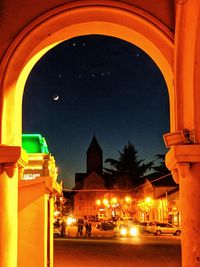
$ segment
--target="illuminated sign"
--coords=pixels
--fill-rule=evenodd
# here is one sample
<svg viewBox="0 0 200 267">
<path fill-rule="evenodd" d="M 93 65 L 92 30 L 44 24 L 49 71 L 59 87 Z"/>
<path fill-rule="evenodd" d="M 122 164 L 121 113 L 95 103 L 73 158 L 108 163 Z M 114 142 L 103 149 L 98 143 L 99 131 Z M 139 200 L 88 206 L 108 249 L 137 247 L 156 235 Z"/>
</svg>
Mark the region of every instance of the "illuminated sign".
<svg viewBox="0 0 200 267">
<path fill-rule="evenodd" d="M 22 146 L 25 151 L 29 154 L 34 153 L 49 153 L 48 147 L 45 138 L 40 134 L 22 134 Z"/>
<path fill-rule="evenodd" d="M 23 178 L 21 179 L 26 180 L 32 180 L 38 178 L 36 177 L 40 177 L 40 174 L 35 173 L 37 174 L 24 174 Z"/>
</svg>

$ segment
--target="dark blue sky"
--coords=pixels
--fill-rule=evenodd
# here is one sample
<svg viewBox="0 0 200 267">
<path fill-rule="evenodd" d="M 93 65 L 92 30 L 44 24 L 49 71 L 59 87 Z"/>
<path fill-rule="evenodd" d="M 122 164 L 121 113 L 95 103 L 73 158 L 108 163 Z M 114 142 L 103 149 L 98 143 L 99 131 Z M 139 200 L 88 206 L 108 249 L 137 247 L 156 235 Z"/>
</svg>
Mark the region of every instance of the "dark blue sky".
<svg viewBox="0 0 200 267">
<path fill-rule="evenodd" d="M 166 151 L 162 137 L 163 133 L 169 132 L 169 113 L 168 94 L 165 82 L 160 71 L 152 60 L 143 51 L 131 44 L 118 39 L 104 36 L 91 35 L 74 38 L 64 42 L 49 51 L 35 66 L 30 74 L 25 87 L 23 102 L 23 133 L 41 133 L 46 139 L 50 151 L 55 158 L 59 171 L 59 181 L 63 179 L 65 187 L 72 187 L 74 183 L 74 176 L 76 172 L 86 172 L 86 152 L 94 133 L 103 151 L 104 160 L 108 158 L 118 159 L 119 153 L 130 140 L 138 151 L 139 158 L 148 161 L 153 160 L 155 155 Z M 53 100 L 54 95 L 60 96 L 57 101 Z"/>
</svg>

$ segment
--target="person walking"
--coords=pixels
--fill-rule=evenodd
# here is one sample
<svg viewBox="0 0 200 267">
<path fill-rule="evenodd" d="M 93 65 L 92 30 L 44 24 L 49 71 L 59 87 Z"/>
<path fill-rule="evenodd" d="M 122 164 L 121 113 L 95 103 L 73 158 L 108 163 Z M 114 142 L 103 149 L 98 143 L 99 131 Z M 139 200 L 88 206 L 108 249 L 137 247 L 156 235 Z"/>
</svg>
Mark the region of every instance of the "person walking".
<svg viewBox="0 0 200 267">
<path fill-rule="evenodd" d="M 82 238 L 83 234 L 83 224 L 80 224 L 80 235 Z"/>
<path fill-rule="evenodd" d="M 88 234 L 88 226 L 89 226 L 87 222 L 86 221 L 85 228 L 85 237 L 86 237 L 90 236 Z"/>
<path fill-rule="evenodd" d="M 92 228 L 91 221 L 88 225 L 88 236 L 91 237 Z"/>
<path fill-rule="evenodd" d="M 78 223 L 77 228 L 77 232 L 76 237 L 82 237 L 83 235 L 83 224 L 82 223 Z"/>
<path fill-rule="evenodd" d="M 63 219 L 61 225 L 61 236 L 64 237 L 66 236 L 66 222 L 64 218 Z"/>
<path fill-rule="evenodd" d="M 79 222 L 77 225 L 77 232 L 76 237 L 79 237 L 81 234 L 81 224 Z"/>
</svg>

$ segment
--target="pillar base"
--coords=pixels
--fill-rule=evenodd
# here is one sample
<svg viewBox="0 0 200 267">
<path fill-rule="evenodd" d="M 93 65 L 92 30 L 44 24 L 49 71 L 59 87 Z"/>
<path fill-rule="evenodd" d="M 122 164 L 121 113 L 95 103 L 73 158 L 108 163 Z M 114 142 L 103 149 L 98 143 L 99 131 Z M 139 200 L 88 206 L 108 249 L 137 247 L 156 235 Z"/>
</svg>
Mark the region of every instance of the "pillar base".
<svg viewBox="0 0 200 267">
<path fill-rule="evenodd" d="M 18 241 L 18 182 L 19 174 L 18 170 L 23 168 L 28 162 L 28 158 L 26 154 L 21 147 L 15 146 L 0 145 L 0 192 L 1 190 L 0 199 L 0 252 L 1 266 L 6 267 L 17 267 L 18 244 L 17 239 Z"/>
<path fill-rule="evenodd" d="M 181 215 L 182 235 L 182 267 L 200 267 L 200 241 L 199 237 L 200 231 L 200 218 L 199 214 L 200 208 L 200 194 L 199 190 L 200 186 L 200 145 L 194 145 L 179 145 L 171 147 L 170 151 L 166 154 L 166 166 L 171 170 L 173 177 L 176 182 L 180 184 Z"/>
</svg>

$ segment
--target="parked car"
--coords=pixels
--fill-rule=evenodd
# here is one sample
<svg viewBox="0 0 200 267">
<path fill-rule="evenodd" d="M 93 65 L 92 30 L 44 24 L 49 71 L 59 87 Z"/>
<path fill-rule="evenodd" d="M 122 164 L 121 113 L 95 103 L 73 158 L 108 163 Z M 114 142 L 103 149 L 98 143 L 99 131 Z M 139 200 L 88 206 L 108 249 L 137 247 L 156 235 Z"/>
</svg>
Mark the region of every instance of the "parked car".
<svg viewBox="0 0 200 267">
<path fill-rule="evenodd" d="M 132 224 L 133 225 L 129 224 L 119 224 L 114 230 L 114 234 L 115 236 L 128 237 L 134 237 L 138 236 L 139 232 L 139 230 L 137 226 L 138 225 Z"/>
<path fill-rule="evenodd" d="M 160 236 L 162 234 L 172 234 L 178 236 L 180 236 L 181 232 L 181 231 L 180 227 L 174 226 L 173 224 L 169 223 L 161 223 L 158 222 L 154 223 L 151 227 L 150 226 L 148 230 L 149 232 Z"/>
<path fill-rule="evenodd" d="M 151 229 L 153 225 L 154 225 L 159 222 L 155 221 L 149 221 L 151 222 L 147 222 L 146 228 L 146 232 L 150 232 Z"/>
<path fill-rule="evenodd" d="M 148 231 L 147 230 L 148 222 L 141 222 L 139 221 L 134 224 L 137 226 L 140 233 L 144 233 Z"/>
<path fill-rule="evenodd" d="M 113 230 L 116 226 L 116 224 L 114 222 L 110 221 L 104 221 L 106 222 L 102 222 L 98 224 L 97 225 L 97 229 L 104 230 L 105 231 L 109 230 Z"/>
<path fill-rule="evenodd" d="M 53 236 L 56 237 L 61 237 L 61 231 L 60 227 L 59 227 L 55 225 L 54 224 L 53 231 Z"/>
</svg>

